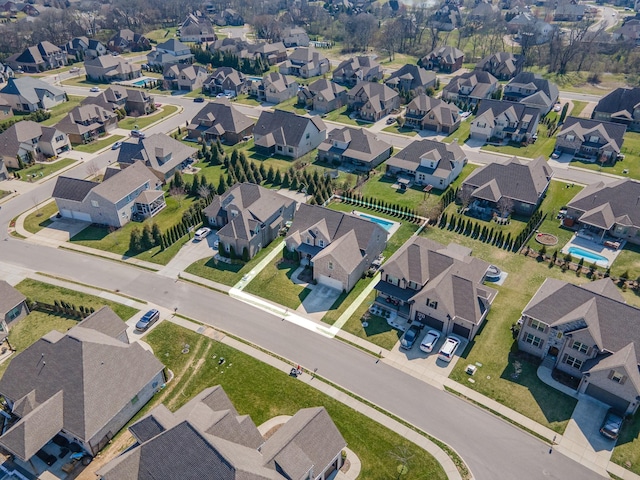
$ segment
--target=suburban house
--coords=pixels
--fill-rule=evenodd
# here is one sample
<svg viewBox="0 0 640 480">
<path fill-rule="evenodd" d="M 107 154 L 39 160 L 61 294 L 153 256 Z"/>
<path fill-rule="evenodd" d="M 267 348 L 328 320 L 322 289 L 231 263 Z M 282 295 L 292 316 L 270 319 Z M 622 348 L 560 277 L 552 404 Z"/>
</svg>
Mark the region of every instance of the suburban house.
<svg viewBox="0 0 640 480">
<path fill-rule="evenodd" d="M 307 86 L 303 86 L 299 89 L 297 94 L 298 98 L 298 103 L 304 105 L 308 108 L 322 113 L 326 113 L 342 107 L 347 104 L 347 88 L 327 79 L 321 78 Z"/>
<path fill-rule="evenodd" d="M 449 46 L 441 46 L 421 58 L 418 64 L 422 67 L 428 70 L 436 70 L 445 73 L 452 73 L 462 68 L 462 64 L 464 59 L 464 53 L 459 49 Z"/>
<path fill-rule="evenodd" d="M 251 258 L 261 249 L 265 247 L 278 237 L 280 230 L 293 219 L 296 211 L 296 201 L 290 198 L 256 184 L 248 183 L 237 183 L 221 196 L 215 196 L 211 204 L 202 211 L 210 226 L 220 228 L 217 232 L 220 244 L 220 249 L 239 257 Z"/>
<path fill-rule="evenodd" d="M 490 0 L 479 0 L 471 10 L 469 13 L 469 19 L 481 22 L 487 24 L 492 21 L 500 20 L 499 7 L 493 4 Z"/>
<path fill-rule="evenodd" d="M 103 307 L 63 334 L 54 329 L 15 356 L 0 380 L 0 393 L 5 401 L 4 412 L 7 423 L 0 438 L 0 445 L 25 463 L 58 434 L 76 445 L 94 457 L 115 435 L 153 396 L 165 382 L 163 364 L 137 342 L 129 343 L 126 334 L 126 325 L 109 307 Z"/>
<path fill-rule="evenodd" d="M 151 49 L 149 40 L 144 35 L 136 33 L 129 29 L 123 29 L 118 32 L 108 41 L 107 46 L 109 50 L 120 53 L 125 52 L 139 52 Z"/>
<path fill-rule="evenodd" d="M 48 41 L 43 41 L 34 46 L 28 47 L 21 53 L 12 55 L 6 59 L 6 63 L 14 70 L 21 70 L 27 73 L 37 73 L 46 70 L 55 69 L 67 65 L 68 62 L 66 53 L 59 48 Z"/>
<path fill-rule="evenodd" d="M 486 141 L 493 139 L 507 140 L 513 142 L 529 142 L 536 133 L 540 117 L 540 110 L 535 107 L 531 107 L 524 104 L 501 100 L 482 100 L 478 108 L 476 117 L 471 121 L 470 130 L 470 138 Z"/>
<path fill-rule="evenodd" d="M 163 73 L 163 84 L 166 89 L 184 91 L 192 91 L 200 89 L 207 79 L 208 73 L 205 67 L 188 64 L 173 64 L 165 66 Z"/>
<path fill-rule="evenodd" d="M 271 72 L 264 75 L 260 82 L 252 82 L 251 92 L 260 100 L 275 104 L 280 103 L 296 96 L 299 88 L 299 86 L 294 77 L 290 76 L 286 76 L 277 72 Z"/>
<path fill-rule="evenodd" d="M 254 143 L 257 151 L 266 155 L 276 154 L 294 158 L 298 158 L 318 147 L 326 137 L 327 127 L 319 116 L 308 117 L 282 110 L 269 111 L 263 110 L 254 128 Z"/>
<path fill-rule="evenodd" d="M 638 207 L 640 196 L 640 183 L 629 179 L 620 179 L 610 183 L 600 182 L 588 185 L 567 204 L 567 211 L 563 224 L 568 227 L 572 227 L 578 230 L 582 230 L 596 239 L 604 240 L 605 236 L 609 236 L 619 239 L 626 240 L 634 244 L 640 244 L 640 211 Z"/>
<path fill-rule="evenodd" d="M 202 85 L 203 93 L 208 94 L 219 94 L 217 93 L 231 94 L 235 96 L 248 92 L 251 81 L 242 73 L 230 67 L 219 67 L 209 75 Z"/>
<path fill-rule="evenodd" d="M 472 71 L 452 78 L 442 91 L 442 98 L 447 101 L 456 102 L 456 101 L 475 105 L 481 100 L 491 98 L 497 89 L 499 82 L 492 74 L 482 71 Z"/>
<path fill-rule="evenodd" d="M 56 128 L 67 135 L 72 144 L 82 144 L 89 143 L 108 133 L 117 128 L 118 122 L 117 114 L 111 110 L 106 109 L 94 104 L 79 105 L 73 109 L 61 120 L 56 124 Z"/>
<path fill-rule="evenodd" d="M 400 108 L 400 98 L 398 92 L 383 84 L 371 82 L 361 82 L 348 92 L 347 99 L 349 110 L 357 112 L 362 120 L 376 121 L 396 110 Z"/>
<path fill-rule="evenodd" d="M 234 480 L 251 479 L 271 479 L 275 480 L 298 479 L 329 480 L 343 465 L 342 453 L 347 444 L 324 407 L 304 408 L 288 419 L 271 435 L 264 438 L 249 416 L 239 414 L 220 385 L 204 390 L 174 413 L 161 404 L 131 426 L 129 430 L 137 441 L 135 445 L 98 470 L 97 475 L 102 480 L 136 480 L 144 478 L 180 478 L 185 479 L 210 478 Z"/>
<path fill-rule="evenodd" d="M 558 100 L 559 96 L 559 91 L 557 85 L 537 74 L 530 72 L 521 72 L 514 77 L 508 84 L 504 86 L 503 95 L 504 100 L 523 103 L 523 104 L 540 109 L 542 117 L 547 114 Z"/>
<path fill-rule="evenodd" d="M 392 145 L 377 138 L 375 134 L 366 129 L 347 127 L 333 129 L 329 133 L 327 139 L 320 144 L 318 148 L 318 159 L 326 162 L 330 162 L 334 164 L 351 164 L 356 170 L 365 171 L 369 171 L 379 165 L 390 157 L 393 149 Z"/>
<path fill-rule="evenodd" d="M 0 181 L 8 180 L 10 178 L 8 170 L 4 160 L 1 156 L 0 159 Z"/>
<path fill-rule="evenodd" d="M 458 143 L 454 142 L 450 144 L 425 139 L 413 141 L 403 149 L 387 161 L 387 173 L 399 177 L 408 177 L 409 181 L 419 185 L 430 185 L 439 190 L 444 190 L 458 177 L 467 161 L 466 155 Z"/>
<path fill-rule="evenodd" d="M 109 167 L 101 183 L 62 176 L 57 177 L 52 196 L 55 200 L 61 216 L 67 218 L 113 227 L 120 228 L 133 219 L 142 219 L 153 216 L 160 212 L 166 205 L 160 181 L 142 162 L 138 162 L 130 167 L 122 170 Z"/>
<path fill-rule="evenodd" d="M 417 95 L 426 93 L 428 88 L 435 89 L 436 83 L 436 74 L 432 71 L 426 69 L 412 64 L 405 64 L 405 65 L 391 74 L 391 75 L 384 83 L 391 88 L 399 92 L 412 92 Z"/>
<path fill-rule="evenodd" d="M 640 321 L 640 309 L 627 304 L 610 277 L 577 286 L 557 279 L 547 278 L 524 309 L 519 324 L 518 349 L 543 359 L 543 364 L 580 379 L 577 391 L 591 396 L 615 408 L 624 414 L 632 415 L 637 411 L 640 400 L 640 380 L 638 352 L 640 348 L 640 337 L 637 326 Z"/>
<path fill-rule="evenodd" d="M 506 52 L 498 52 L 489 55 L 476 64 L 475 70 L 484 71 L 489 73 L 499 80 L 509 80 L 521 73 L 526 59 L 520 55 L 516 55 Z"/>
<path fill-rule="evenodd" d="M 545 196 L 553 174 L 552 170 L 544 157 L 540 156 L 536 160 L 526 161 L 514 157 L 504 162 L 491 163 L 475 170 L 464 180 L 460 188 L 460 194 L 470 213 L 482 217 L 490 217 L 495 212 L 502 216 L 507 216 L 512 213 L 524 216 L 531 216 L 539 206 Z"/>
<path fill-rule="evenodd" d="M 630 43 L 636 46 L 640 46 L 640 19 L 629 17 L 632 20 L 626 20 L 619 28 L 615 29 L 612 33 L 612 40 L 619 42 L 623 42 Z"/>
<path fill-rule="evenodd" d="M 592 115 L 592 119 L 602 121 L 607 121 L 626 125 L 628 130 L 633 131 L 640 131 L 640 87 L 628 88 L 620 87 L 601 98 L 594 110 Z"/>
<path fill-rule="evenodd" d="M 119 150 L 117 161 L 123 169 L 135 163 L 141 162 L 149 168 L 162 183 L 170 181 L 176 171 L 184 166 L 190 158 L 192 158 L 198 149 L 186 145 L 164 134 L 157 133 L 144 138 L 132 139 L 123 143 Z"/>
<path fill-rule="evenodd" d="M 193 55 L 190 50 L 189 46 L 174 38 L 172 38 L 156 46 L 155 50 L 147 54 L 147 63 L 150 65 L 166 66 L 181 63 L 191 63 L 193 60 Z"/>
<path fill-rule="evenodd" d="M 349 292 L 386 247 L 387 231 L 380 225 L 362 217 L 314 205 L 300 204 L 293 222 L 285 239 L 287 249 L 291 252 L 297 252 L 303 264 L 312 266 L 313 272 L 313 279 L 319 283 L 341 291 Z"/>
<path fill-rule="evenodd" d="M 178 34 L 181 42 L 192 42 L 196 43 L 211 42 L 215 41 L 217 37 L 216 36 L 213 25 L 209 19 L 197 12 L 188 14 L 178 30 Z"/>
<path fill-rule="evenodd" d="M 333 81 L 337 83 L 349 86 L 354 86 L 358 83 L 363 81 L 372 82 L 376 82 L 382 79 L 384 75 L 381 65 L 371 57 L 365 56 L 356 56 L 341 62 L 333 72 Z"/>
<path fill-rule="evenodd" d="M 0 280 L 0 338 L 5 339 L 12 324 L 27 316 L 30 313 L 27 305 L 27 297 L 4 280 Z"/>
<path fill-rule="evenodd" d="M 292 53 L 288 55 L 288 59 L 279 65 L 279 72 L 284 75 L 292 75 L 304 78 L 308 78 L 326 74 L 330 69 L 330 61 L 318 51 L 311 47 L 297 47 Z"/>
<path fill-rule="evenodd" d="M 54 157 L 71 149 L 69 137 L 56 127 L 48 127 L 36 122 L 25 120 L 12 125 L 0 134 L 0 157 L 7 168 L 17 169 L 21 168 L 20 161 L 28 163 L 32 160 L 38 160 L 41 153 L 46 157 Z"/>
<path fill-rule="evenodd" d="M 120 56 L 104 55 L 84 62 L 87 80 L 94 82 L 103 82 L 124 81 L 139 78 L 142 74 L 141 65 L 130 62 L 126 59 Z"/>
<path fill-rule="evenodd" d="M 441 31 L 451 32 L 462 25 L 461 12 L 456 2 L 445 1 L 441 3 L 439 8 L 429 17 L 429 24 Z"/>
<path fill-rule="evenodd" d="M 283 42 L 286 48 L 298 47 L 308 47 L 310 43 L 309 36 L 303 28 L 295 26 L 296 27 L 291 27 L 285 28 L 282 34 Z"/>
<path fill-rule="evenodd" d="M 66 53 L 69 61 L 80 61 L 84 59 L 92 59 L 102 55 L 106 55 L 108 52 L 106 46 L 98 40 L 90 39 L 84 35 L 79 37 L 75 37 L 65 44 L 59 47 Z"/>
<path fill-rule="evenodd" d="M 262 43 L 250 44 L 247 45 L 247 49 L 250 58 L 254 58 L 260 57 L 265 64 L 274 65 L 286 61 L 288 56 L 286 48 L 282 42 L 269 43 L 261 42 Z"/>
<path fill-rule="evenodd" d="M 129 89 L 117 85 L 113 85 L 94 97 L 86 97 L 81 103 L 81 105 L 96 104 L 105 109 L 113 111 L 117 109 L 124 109 L 127 115 L 139 116 L 148 114 L 155 110 L 154 98 L 145 91 L 140 89 Z"/>
<path fill-rule="evenodd" d="M 11 107 L 15 112 L 33 112 L 41 109 L 46 110 L 66 101 L 66 95 L 64 91 L 48 83 L 36 78 L 28 77 L 23 77 L 19 78 L 9 78 L 6 85 L 0 91 L 0 95 Z"/>
<path fill-rule="evenodd" d="M 10 78 L 14 78 L 15 76 L 13 69 L 8 65 L 5 63 L 1 63 L 0 61 L 0 83 L 4 83 L 5 82 Z"/>
<path fill-rule="evenodd" d="M 433 328 L 446 335 L 453 334 L 471 341 L 480 329 L 487 316 L 497 291 L 484 285 L 485 276 L 490 264 L 478 258 L 471 256 L 471 250 L 453 242 L 446 247 L 430 239 L 414 235 L 410 240 L 401 246 L 380 269 L 382 279 L 375 285 L 376 297 L 375 302 L 385 309 L 394 309 L 400 317 L 408 319 L 413 323 Z"/>
<path fill-rule="evenodd" d="M 437 98 L 427 96 L 426 94 L 420 94 L 413 99 L 407 106 L 405 112 L 405 126 L 423 130 L 427 130 L 449 134 L 455 131 L 460 125 L 461 120 L 458 107 Z"/>
<path fill-rule="evenodd" d="M 618 159 L 623 142 L 623 137 L 627 127 L 622 124 L 581 118 L 569 116 L 565 120 L 562 128 L 556 138 L 556 149 L 579 157 L 601 162 L 611 161 L 615 162 Z"/>
<path fill-rule="evenodd" d="M 522 38 L 527 37 L 526 42 L 532 45 L 538 45 L 543 44 L 549 41 L 555 28 L 554 26 L 540 19 L 530 12 L 526 11 L 517 14 L 516 16 L 507 22 L 507 31 L 512 34 L 518 35 Z"/>
<path fill-rule="evenodd" d="M 244 26 L 244 19 L 235 9 L 227 8 L 215 14 L 213 17 L 214 22 L 219 26 Z"/>
<path fill-rule="evenodd" d="M 214 102 L 208 102 L 193 118 L 190 122 L 187 128 L 188 132 L 188 138 L 196 140 L 201 139 L 206 142 L 216 142 L 219 138 L 222 143 L 229 145 L 234 145 L 243 140 L 244 137 L 252 134 L 254 125 L 254 121 L 237 109 L 226 99 L 218 99 Z"/>
<path fill-rule="evenodd" d="M 596 8 L 583 4 L 579 3 L 574 0 L 564 0 L 562 1 L 558 1 L 553 17 L 554 21 L 561 21 L 576 22 L 580 21 L 584 18 L 588 18 L 593 17 L 597 10 Z"/>
<path fill-rule="evenodd" d="M 1 96 L 0 97 L 0 122 L 6 119 L 14 116 L 13 111 L 10 104 Z"/>
</svg>

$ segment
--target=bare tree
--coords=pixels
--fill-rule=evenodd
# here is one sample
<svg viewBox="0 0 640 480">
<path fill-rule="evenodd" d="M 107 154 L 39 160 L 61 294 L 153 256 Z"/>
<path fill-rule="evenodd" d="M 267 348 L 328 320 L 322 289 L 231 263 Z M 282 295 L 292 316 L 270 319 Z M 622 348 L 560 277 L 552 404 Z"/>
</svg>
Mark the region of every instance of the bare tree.
<svg viewBox="0 0 640 480">
<path fill-rule="evenodd" d="M 211 193 L 211 188 L 207 185 L 203 185 L 198 186 L 198 190 L 197 192 L 199 197 L 203 199 L 207 199 Z"/>
<path fill-rule="evenodd" d="M 462 210 L 466 209 L 471 202 L 473 195 L 474 187 L 467 185 L 463 185 L 458 192 L 458 201 L 460 201 L 462 205 Z"/>
<path fill-rule="evenodd" d="M 86 164 L 86 169 L 87 175 L 89 178 L 93 178 L 97 176 L 99 169 L 95 162 L 91 161 Z"/>
<path fill-rule="evenodd" d="M 407 472 L 408 468 L 408 464 L 415 455 L 407 446 L 397 446 L 393 451 L 387 452 L 392 458 L 400 463 L 398 467 L 398 479 Z"/>
<path fill-rule="evenodd" d="M 506 218 L 513 211 L 514 203 L 512 199 L 506 196 L 502 196 L 497 203 L 500 214 L 502 218 Z"/>
<path fill-rule="evenodd" d="M 180 187 L 174 187 L 169 190 L 169 192 L 170 196 L 175 199 L 180 207 L 182 206 L 182 202 L 183 202 L 186 196 L 186 192 L 184 188 Z"/>
<path fill-rule="evenodd" d="M 380 35 L 378 39 L 378 44 L 379 48 L 388 53 L 390 62 L 394 60 L 396 52 L 401 50 L 402 46 L 402 40 L 403 26 L 400 20 L 396 19 L 390 19 L 383 24 Z"/>
</svg>

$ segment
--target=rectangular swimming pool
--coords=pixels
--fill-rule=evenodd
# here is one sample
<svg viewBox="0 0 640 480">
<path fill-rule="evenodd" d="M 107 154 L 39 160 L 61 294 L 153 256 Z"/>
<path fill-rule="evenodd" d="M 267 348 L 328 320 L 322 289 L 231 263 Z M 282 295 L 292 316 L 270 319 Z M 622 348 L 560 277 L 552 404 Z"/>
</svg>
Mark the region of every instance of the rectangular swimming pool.
<svg viewBox="0 0 640 480">
<path fill-rule="evenodd" d="M 588 251 L 578 247 L 572 246 L 568 248 L 568 253 L 579 258 L 582 258 L 586 261 L 588 261 L 604 267 L 608 267 L 610 261 L 605 257 L 594 252 Z"/>
<path fill-rule="evenodd" d="M 375 223 L 376 223 L 385 229 L 386 231 L 390 231 L 394 224 L 394 222 L 385 220 L 380 218 L 371 216 L 361 213 L 360 212 L 358 216 L 359 216 Z"/>
</svg>

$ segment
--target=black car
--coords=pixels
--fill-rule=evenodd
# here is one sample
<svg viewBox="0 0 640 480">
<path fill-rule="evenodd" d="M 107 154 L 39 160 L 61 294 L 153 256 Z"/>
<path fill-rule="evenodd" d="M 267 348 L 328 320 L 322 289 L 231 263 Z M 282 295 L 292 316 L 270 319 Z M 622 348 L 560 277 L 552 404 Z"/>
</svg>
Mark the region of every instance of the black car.
<svg viewBox="0 0 640 480">
<path fill-rule="evenodd" d="M 136 324 L 135 329 L 142 332 L 146 330 L 158 320 L 160 315 L 158 310 L 152 309 L 145 314 Z"/>
<path fill-rule="evenodd" d="M 610 408 L 607 413 L 604 419 L 600 429 L 600 433 L 604 436 L 615 441 L 618 437 L 624 420 L 624 416 L 615 410 Z"/>
<path fill-rule="evenodd" d="M 400 341 L 400 347 L 408 350 L 412 348 L 422 328 L 416 324 L 412 324 L 408 330 L 406 330 Z"/>
<path fill-rule="evenodd" d="M 204 97 L 195 97 L 194 100 L 194 102 L 199 103 L 203 103 L 205 101 Z"/>
</svg>

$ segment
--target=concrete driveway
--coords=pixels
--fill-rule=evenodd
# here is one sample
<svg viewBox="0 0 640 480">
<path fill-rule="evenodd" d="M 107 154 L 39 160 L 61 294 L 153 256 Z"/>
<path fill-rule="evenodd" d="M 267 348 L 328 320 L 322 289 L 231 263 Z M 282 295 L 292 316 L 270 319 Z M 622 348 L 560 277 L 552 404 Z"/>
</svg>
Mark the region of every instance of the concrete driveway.
<svg viewBox="0 0 640 480">
<path fill-rule="evenodd" d="M 172 260 L 163 268 L 158 273 L 161 275 L 172 278 L 178 278 L 179 273 L 185 270 L 191 264 L 201 259 L 214 256 L 218 251 L 213 247 L 218 238 L 216 232 L 212 231 L 205 239 L 198 241 L 192 240 L 183 246 Z"/>
<path fill-rule="evenodd" d="M 297 311 L 317 321 L 321 321 L 326 312 L 331 308 L 342 292 L 341 291 L 327 286 L 320 283 L 316 285 L 310 285 L 306 288 L 311 288 L 311 291 L 303 301 L 301 305 L 298 307 Z"/>
<path fill-rule="evenodd" d="M 48 242 L 61 244 L 62 243 L 67 242 L 74 236 L 89 226 L 90 226 L 90 223 L 72 219 L 62 218 L 57 218 L 55 216 L 51 217 L 52 223 L 51 223 L 34 235 L 41 241 L 44 240 Z M 47 219 L 43 216 L 41 221 L 45 221 Z"/>
</svg>

